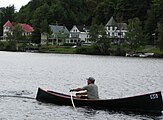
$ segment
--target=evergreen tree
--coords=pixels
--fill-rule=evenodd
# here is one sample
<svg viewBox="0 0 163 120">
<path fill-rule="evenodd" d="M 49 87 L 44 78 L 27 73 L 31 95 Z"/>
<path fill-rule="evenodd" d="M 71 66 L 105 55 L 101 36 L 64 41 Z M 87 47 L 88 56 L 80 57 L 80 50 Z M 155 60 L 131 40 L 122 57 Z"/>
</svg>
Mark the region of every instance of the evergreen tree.
<svg viewBox="0 0 163 120">
<path fill-rule="evenodd" d="M 157 45 L 162 52 L 163 48 L 163 23 L 159 23 L 161 24 L 158 24 L 158 41 Z"/>
<path fill-rule="evenodd" d="M 39 44 L 41 41 L 41 32 L 48 32 L 48 21 L 47 21 L 49 17 L 49 8 L 48 10 L 49 6 L 46 4 L 44 4 L 44 5 L 36 9 L 34 13 L 33 18 L 31 21 L 32 25 L 34 28 L 34 32 L 31 34 L 33 34 L 32 37 L 34 39 L 33 42 Z"/>
<path fill-rule="evenodd" d="M 153 36 L 154 38 L 153 34 L 156 34 L 157 35 L 157 25 L 161 20 L 163 17 L 163 13 L 162 15 L 163 11 L 163 6 L 162 8 L 163 4 L 163 1 L 161 0 L 152 0 L 151 5 L 149 10 L 148 8 L 147 18 L 145 22 L 145 31 L 148 35 L 149 36 L 148 43 L 149 44 L 154 45 L 154 40 Z M 155 36 L 156 39 L 158 37 L 156 36 Z"/>
<path fill-rule="evenodd" d="M 111 17 L 112 16 L 113 16 L 115 12 L 116 0 L 112 1 L 113 0 L 107 0 L 105 1 L 100 3 L 97 7 L 95 11 L 94 18 L 95 19 L 97 24 L 102 24 L 100 23 L 105 24 L 107 23 L 107 22 Z"/>
</svg>

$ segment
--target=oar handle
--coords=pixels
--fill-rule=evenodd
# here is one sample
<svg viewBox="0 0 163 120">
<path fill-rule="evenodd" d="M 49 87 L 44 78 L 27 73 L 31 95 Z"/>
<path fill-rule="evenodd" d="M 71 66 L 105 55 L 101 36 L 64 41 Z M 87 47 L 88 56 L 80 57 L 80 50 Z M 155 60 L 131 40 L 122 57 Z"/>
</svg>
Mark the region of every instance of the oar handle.
<svg viewBox="0 0 163 120">
<path fill-rule="evenodd" d="M 76 109 L 73 99 L 72 92 L 70 92 L 72 105 L 75 110 L 76 110 Z"/>
</svg>

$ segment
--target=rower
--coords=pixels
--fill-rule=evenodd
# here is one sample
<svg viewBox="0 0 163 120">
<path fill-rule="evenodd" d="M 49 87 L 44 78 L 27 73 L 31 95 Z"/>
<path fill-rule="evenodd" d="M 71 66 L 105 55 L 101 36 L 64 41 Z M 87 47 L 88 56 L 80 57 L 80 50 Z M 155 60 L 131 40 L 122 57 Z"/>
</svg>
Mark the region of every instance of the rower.
<svg viewBox="0 0 163 120">
<path fill-rule="evenodd" d="M 93 84 L 95 83 L 95 79 L 93 77 L 89 77 L 88 79 L 87 77 L 87 85 L 81 88 L 71 89 L 70 92 L 75 91 L 77 92 L 82 91 L 87 91 L 85 92 L 76 93 L 77 96 L 80 96 L 80 98 L 89 99 L 99 99 L 98 93 L 98 89 L 97 85 Z"/>
</svg>

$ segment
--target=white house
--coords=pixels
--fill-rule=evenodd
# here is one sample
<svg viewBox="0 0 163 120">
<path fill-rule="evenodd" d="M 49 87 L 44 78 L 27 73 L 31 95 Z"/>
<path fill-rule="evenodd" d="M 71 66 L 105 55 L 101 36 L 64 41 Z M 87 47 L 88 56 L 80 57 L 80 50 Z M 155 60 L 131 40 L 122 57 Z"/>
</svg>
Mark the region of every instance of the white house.
<svg viewBox="0 0 163 120">
<path fill-rule="evenodd" d="M 7 39 L 9 34 L 12 35 L 13 35 L 12 30 L 11 28 L 14 27 L 12 23 L 8 20 L 3 26 L 3 39 L 6 40 Z M 26 24 L 23 24 L 17 23 L 21 26 L 22 30 L 22 35 L 24 36 L 28 36 L 32 34 L 33 30 L 33 29 L 30 25 Z"/>
<path fill-rule="evenodd" d="M 70 31 L 69 37 L 70 38 L 66 40 L 66 43 L 76 43 L 80 42 L 84 44 L 88 44 L 91 42 L 87 39 L 89 39 L 89 32 L 88 27 L 84 26 L 78 26 L 74 25 Z"/>
<path fill-rule="evenodd" d="M 8 20 L 3 26 L 3 39 L 6 39 L 8 35 L 8 33 L 12 35 L 11 27 L 12 28 L 13 27 L 12 23 Z"/>
<path fill-rule="evenodd" d="M 107 34 L 109 38 L 112 38 L 114 43 L 115 43 L 119 42 L 124 39 L 125 34 L 127 31 L 127 24 L 125 23 L 117 23 L 114 19 L 112 16 L 105 26 L 106 30 L 106 34 Z"/>
</svg>

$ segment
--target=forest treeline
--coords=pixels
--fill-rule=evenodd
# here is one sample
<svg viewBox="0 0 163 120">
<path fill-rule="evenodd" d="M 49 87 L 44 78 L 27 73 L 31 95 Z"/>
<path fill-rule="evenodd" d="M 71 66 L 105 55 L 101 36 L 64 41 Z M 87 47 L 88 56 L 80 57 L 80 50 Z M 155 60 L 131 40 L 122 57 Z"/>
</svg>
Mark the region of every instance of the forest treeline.
<svg viewBox="0 0 163 120">
<path fill-rule="evenodd" d="M 158 24 L 162 24 L 163 18 L 163 1 L 161 0 L 105 0 L 31 0 L 28 4 L 22 7 L 21 8 L 18 12 L 15 11 L 15 7 L 13 6 L 9 6 L 4 8 L 0 8 L 0 36 L 2 36 L 2 27 L 4 23 L 8 20 L 12 22 L 21 23 L 25 23 L 29 24 L 34 27 L 34 36 L 35 40 L 39 40 L 36 42 L 39 42 L 40 38 L 40 33 L 43 32 L 47 32 L 48 30 L 48 25 L 51 24 L 65 25 L 66 27 L 70 29 L 73 25 L 87 25 L 91 27 L 92 23 L 105 25 L 111 17 L 112 15 L 116 21 L 119 22 L 124 22 L 128 24 L 128 20 L 131 19 L 138 17 L 142 23 L 143 31 L 148 34 L 149 40 L 148 39 L 148 44 L 153 44 L 153 34 L 156 34 L 155 38 L 157 36 Z"/>
</svg>

